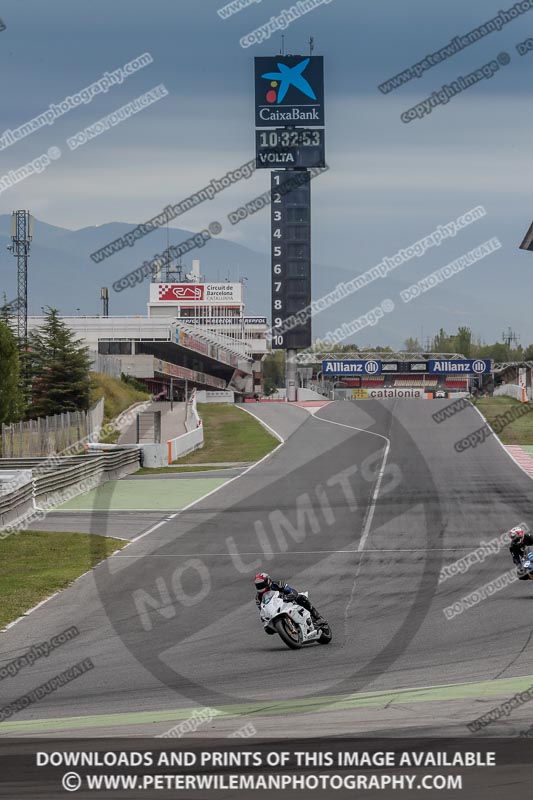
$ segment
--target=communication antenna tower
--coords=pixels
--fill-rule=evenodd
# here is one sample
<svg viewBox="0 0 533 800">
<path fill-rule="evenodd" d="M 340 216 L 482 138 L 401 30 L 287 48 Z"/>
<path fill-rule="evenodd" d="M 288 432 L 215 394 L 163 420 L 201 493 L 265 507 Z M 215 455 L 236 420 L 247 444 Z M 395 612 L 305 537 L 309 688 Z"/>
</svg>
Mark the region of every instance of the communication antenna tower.
<svg viewBox="0 0 533 800">
<path fill-rule="evenodd" d="M 12 308 L 16 309 L 17 319 L 17 335 L 21 345 L 25 351 L 27 347 L 28 290 L 28 260 L 31 241 L 33 237 L 33 229 L 34 219 L 30 212 L 25 210 L 18 210 L 12 212 L 11 229 L 12 245 L 7 247 L 17 259 L 17 299 Z"/>
</svg>

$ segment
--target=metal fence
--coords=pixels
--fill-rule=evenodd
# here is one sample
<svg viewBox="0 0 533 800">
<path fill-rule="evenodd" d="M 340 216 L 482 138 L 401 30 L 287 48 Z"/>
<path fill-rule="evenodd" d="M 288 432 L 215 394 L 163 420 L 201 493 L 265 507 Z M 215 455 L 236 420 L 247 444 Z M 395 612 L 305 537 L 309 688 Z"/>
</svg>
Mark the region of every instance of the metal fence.
<svg viewBox="0 0 533 800">
<path fill-rule="evenodd" d="M 83 450 L 84 441 L 90 437 L 97 437 L 103 421 L 104 405 L 103 397 L 95 406 L 87 411 L 66 412 L 61 414 L 10 424 L 2 424 L 2 458 L 46 457 L 55 453 L 60 453 L 69 448 L 73 448 L 73 453 L 79 443 L 79 452 Z"/>
</svg>

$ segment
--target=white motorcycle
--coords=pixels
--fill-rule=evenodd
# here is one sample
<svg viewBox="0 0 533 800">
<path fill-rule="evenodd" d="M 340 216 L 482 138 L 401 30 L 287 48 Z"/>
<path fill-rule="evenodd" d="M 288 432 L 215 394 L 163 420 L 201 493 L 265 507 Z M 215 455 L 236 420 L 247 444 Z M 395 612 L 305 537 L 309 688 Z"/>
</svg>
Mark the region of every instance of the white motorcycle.
<svg viewBox="0 0 533 800">
<path fill-rule="evenodd" d="M 270 590 L 263 596 L 260 608 L 260 616 L 266 633 L 270 635 L 278 633 L 284 643 L 291 649 L 299 649 L 305 644 L 316 641 L 320 644 L 329 644 L 332 639 L 331 628 L 327 622 L 316 627 L 309 611 L 292 601 L 287 601 L 284 595 L 276 591 Z M 306 597 L 308 592 L 302 592 Z"/>
<path fill-rule="evenodd" d="M 533 580 L 533 552 L 528 552 L 525 558 L 521 558 L 521 568 L 518 568 L 517 572 L 517 576 L 522 579 L 528 579 Z"/>
</svg>

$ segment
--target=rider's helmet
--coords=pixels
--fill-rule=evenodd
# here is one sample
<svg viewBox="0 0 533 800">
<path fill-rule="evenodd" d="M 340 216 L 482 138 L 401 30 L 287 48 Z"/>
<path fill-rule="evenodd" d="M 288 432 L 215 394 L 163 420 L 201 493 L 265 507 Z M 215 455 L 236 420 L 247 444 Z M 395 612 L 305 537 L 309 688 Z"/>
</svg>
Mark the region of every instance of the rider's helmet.
<svg viewBox="0 0 533 800">
<path fill-rule="evenodd" d="M 266 572 L 261 572 L 256 575 L 254 581 L 257 593 L 262 594 L 266 593 L 270 588 L 272 583 L 272 579 Z"/>
<path fill-rule="evenodd" d="M 521 546 L 524 544 L 525 532 L 522 528 L 517 526 L 509 531 L 509 535 L 511 539 L 512 544 L 515 545 Z"/>
</svg>

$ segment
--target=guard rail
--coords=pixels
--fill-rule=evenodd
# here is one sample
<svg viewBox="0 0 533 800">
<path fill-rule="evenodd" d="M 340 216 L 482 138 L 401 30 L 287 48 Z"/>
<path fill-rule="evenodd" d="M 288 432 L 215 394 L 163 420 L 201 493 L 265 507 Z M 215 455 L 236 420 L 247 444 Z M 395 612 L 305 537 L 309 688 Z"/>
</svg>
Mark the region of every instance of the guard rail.
<svg viewBox="0 0 533 800">
<path fill-rule="evenodd" d="M 16 470 L 31 470 L 31 479 L 22 485 L 17 478 L 12 479 L 13 491 L 7 491 L 10 482 L 2 481 L 0 485 L 4 487 L 0 493 L 0 529 L 20 518 L 39 505 L 53 505 L 55 496 L 62 502 L 60 493 L 93 477 L 95 484 L 123 477 L 139 468 L 140 460 L 140 448 L 127 448 L 78 456 L 50 458 L 18 458 L 0 459 L 0 473 Z"/>
</svg>

